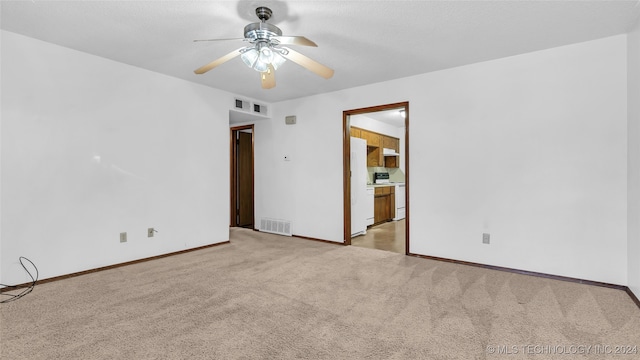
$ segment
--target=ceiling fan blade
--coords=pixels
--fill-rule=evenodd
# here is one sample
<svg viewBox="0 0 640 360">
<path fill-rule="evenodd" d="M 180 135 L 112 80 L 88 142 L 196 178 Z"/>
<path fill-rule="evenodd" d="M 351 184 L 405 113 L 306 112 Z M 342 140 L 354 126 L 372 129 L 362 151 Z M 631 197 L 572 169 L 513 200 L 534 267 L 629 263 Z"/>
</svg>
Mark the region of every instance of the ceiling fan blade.
<svg viewBox="0 0 640 360">
<path fill-rule="evenodd" d="M 225 38 L 223 39 L 197 39 L 192 41 L 195 42 L 202 42 L 219 41 L 233 41 L 240 40 L 245 41 L 248 39 L 244 38 Z"/>
<path fill-rule="evenodd" d="M 288 45 L 295 45 L 308 46 L 317 47 L 316 43 L 303 36 L 278 36 L 274 38 L 281 44 Z"/>
<path fill-rule="evenodd" d="M 260 73 L 262 86 L 263 89 L 270 89 L 276 86 L 275 78 L 275 70 L 273 66 L 274 65 L 269 64 L 268 67 L 267 71 L 263 72 Z"/>
<path fill-rule="evenodd" d="M 308 57 L 288 48 L 282 48 L 287 51 L 282 53 L 282 56 L 296 63 L 305 68 L 326 79 L 328 79 L 332 77 L 335 71 L 309 58 Z"/>
<path fill-rule="evenodd" d="M 194 71 L 194 73 L 199 74 L 203 74 L 212 69 L 232 59 L 241 54 L 240 50 L 244 48 L 239 48 L 210 63 L 199 68 Z"/>
</svg>

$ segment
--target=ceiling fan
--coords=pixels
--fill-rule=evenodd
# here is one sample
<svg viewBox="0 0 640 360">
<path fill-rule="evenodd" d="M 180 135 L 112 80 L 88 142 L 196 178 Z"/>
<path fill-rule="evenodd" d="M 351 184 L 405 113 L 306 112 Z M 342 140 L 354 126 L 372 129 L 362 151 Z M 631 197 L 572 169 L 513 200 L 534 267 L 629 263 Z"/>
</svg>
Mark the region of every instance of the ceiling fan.
<svg viewBox="0 0 640 360">
<path fill-rule="evenodd" d="M 285 45 L 296 45 L 317 47 L 317 44 L 303 36 L 282 36 L 282 31 L 276 26 L 265 22 L 272 17 L 272 11 L 266 7 L 257 7 L 256 14 L 260 22 L 248 24 L 244 29 L 244 38 L 230 39 L 219 39 L 197 40 L 193 41 L 209 41 L 242 40 L 250 43 L 250 45 L 235 50 L 195 70 L 195 74 L 203 74 L 216 67 L 240 55 L 244 63 L 260 73 L 262 88 L 269 89 L 275 87 L 275 70 L 288 59 L 326 79 L 331 78 L 335 74 L 333 70 L 291 49 L 281 46 Z"/>
</svg>

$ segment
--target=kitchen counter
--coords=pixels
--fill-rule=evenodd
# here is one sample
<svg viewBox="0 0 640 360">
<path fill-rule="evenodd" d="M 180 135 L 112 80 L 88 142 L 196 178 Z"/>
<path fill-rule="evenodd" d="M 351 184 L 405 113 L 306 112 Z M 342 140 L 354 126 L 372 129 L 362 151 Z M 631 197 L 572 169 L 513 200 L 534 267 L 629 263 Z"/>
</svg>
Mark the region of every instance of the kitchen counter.
<svg viewBox="0 0 640 360">
<path fill-rule="evenodd" d="M 391 183 L 375 184 L 367 184 L 367 187 L 373 187 L 373 188 L 377 187 L 394 186 L 399 185 L 403 185 L 406 183 L 402 182 L 395 182 Z"/>
</svg>

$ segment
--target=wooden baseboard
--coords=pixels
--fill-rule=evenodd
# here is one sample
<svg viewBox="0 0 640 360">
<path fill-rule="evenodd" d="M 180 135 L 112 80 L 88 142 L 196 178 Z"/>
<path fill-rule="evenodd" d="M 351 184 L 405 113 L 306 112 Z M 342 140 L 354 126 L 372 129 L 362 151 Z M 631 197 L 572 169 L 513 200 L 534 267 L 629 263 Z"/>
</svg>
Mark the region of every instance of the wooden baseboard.
<svg viewBox="0 0 640 360">
<path fill-rule="evenodd" d="M 330 244 L 344 246 L 345 244 L 343 243 L 327 240 L 309 237 L 298 235 L 294 235 L 296 234 L 292 235 L 294 237 L 303 239 L 308 240 L 316 241 Z"/>
<path fill-rule="evenodd" d="M 636 305 L 640 308 L 640 301 L 638 298 L 629 287 L 625 287 L 625 290 L 628 295 L 629 295 Z"/>
<path fill-rule="evenodd" d="M 345 244 L 343 243 L 327 240 L 309 237 L 293 234 L 290 236 L 302 239 L 316 241 L 331 244 L 335 245 L 339 245 L 344 246 Z M 258 229 L 252 229 L 257 232 L 262 232 Z M 286 235 L 282 235 L 280 236 L 284 236 Z M 277 235 L 279 234 L 274 234 Z"/>
<path fill-rule="evenodd" d="M 219 243 L 211 244 L 189 249 L 169 253 L 146 258 L 116 264 L 68 274 L 49 278 L 36 281 L 35 285 L 66 279 L 74 277 L 106 270 L 117 268 L 125 266 L 144 262 L 181 254 L 213 247 L 230 243 L 230 241 L 229 240 Z M 30 282 L 28 283 L 20 284 L 2 288 L 0 288 L 0 293 L 28 287 L 34 284 Z"/>
<path fill-rule="evenodd" d="M 577 283 L 608 288 L 625 291 L 629 295 L 636 305 L 640 308 L 640 301 L 628 286 L 607 283 L 569 277 L 536 272 L 516 269 L 483 264 L 451 259 L 432 256 L 409 253 L 408 256 L 452 263 L 478 267 L 493 270 L 502 271 L 524 275 L 539 277 L 557 280 Z"/>
<path fill-rule="evenodd" d="M 628 286 L 619 285 L 576 278 L 562 276 L 496 266 L 432 256 L 410 253 L 409 252 L 408 256 L 458 264 L 483 268 L 493 270 L 502 271 L 524 275 L 534 276 L 589 285 L 610 288 L 625 291 L 635 304 L 640 308 L 640 301 L 638 298 Z M 83 275 L 111 269 L 158 259 L 222 245 L 231 243 L 229 241 L 225 241 L 220 243 L 212 244 L 165 254 L 97 268 L 40 280 L 35 283 L 36 285 L 70 278 Z M 0 288 L 0 293 L 28 287 L 34 284 L 30 282 L 2 288 Z M 337 245 L 345 245 L 345 244 L 327 240 L 320 239 L 297 235 L 292 235 L 293 237 Z M 257 228 L 253 231 L 259 231 Z"/>
</svg>

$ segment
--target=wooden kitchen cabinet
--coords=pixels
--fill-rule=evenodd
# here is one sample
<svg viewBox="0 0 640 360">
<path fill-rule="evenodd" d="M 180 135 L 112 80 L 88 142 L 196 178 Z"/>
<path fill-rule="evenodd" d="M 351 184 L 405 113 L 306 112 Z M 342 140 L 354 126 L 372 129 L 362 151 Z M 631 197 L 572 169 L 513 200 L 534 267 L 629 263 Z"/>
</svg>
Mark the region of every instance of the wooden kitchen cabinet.
<svg viewBox="0 0 640 360">
<path fill-rule="evenodd" d="M 374 147 L 388 148 L 393 149 L 397 152 L 399 152 L 399 138 L 397 138 L 356 127 L 351 126 L 350 129 L 350 136 L 361 138 L 367 140 L 367 146 Z"/>
<path fill-rule="evenodd" d="M 397 138 L 392 137 L 388 136 L 384 136 L 383 139 L 383 148 L 393 149 L 397 152 L 399 152 L 399 139 Z"/>
<path fill-rule="evenodd" d="M 361 137 L 367 141 L 367 167 L 380 167 L 384 166 L 384 162 L 383 151 L 380 146 L 382 141 L 382 137 L 381 135 L 364 129 L 360 129 L 360 133 Z"/>
<path fill-rule="evenodd" d="M 367 167 L 383 167 L 384 165 L 384 159 L 383 152 L 382 148 L 376 147 L 367 147 Z"/>
<path fill-rule="evenodd" d="M 367 167 L 390 167 L 395 168 L 399 167 L 399 161 L 398 157 L 385 157 L 383 149 L 386 148 L 392 149 L 399 153 L 399 139 L 397 138 L 377 133 L 368 130 L 355 127 L 350 127 L 350 136 L 361 138 L 367 140 Z"/>
<path fill-rule="evenodd" d="M 374 195 L 374 224 L 378 224 L 387 221 L 387 209 L 389 205 L 389 196 L 382 196 Z"/>
<path fill-rule="evenodd" d="M 374 132 L 369 131 L 362 129 L 360 129 L 361 134 L 361 138 L 365 139 L 367 142 L 367 146 L 370 147 L 380 147 L 381 145 L 381 135 Z"/>
<path fill-rule="evenodd" d="M 392 220 L 395 216 L 395 186 L 383 186 L 379 187 L 376 187 L 374 191 L 374 224 L 386 222 Z"/>
<path fill-rule="evenodd" d="M 385 167 L 390 168 L 398 168 L 400 163 L 398 157 L 399 156 L 386 156 L 385 159 Z"/>
<path fill-rule="evenodd" d="M 399 140 L 400 139 L 388 136 L 383 136 L 383 148 L 388 149 L 393 149 L 397 153 L 399 153 Z M 384 166 L 388 168 L 398 168 L 400 163 L 398 156 L 384 156 Z"/>
</svg>

